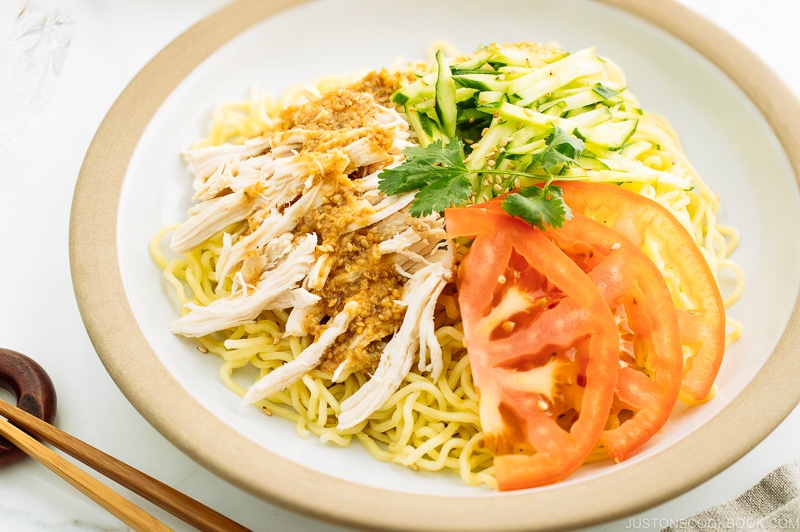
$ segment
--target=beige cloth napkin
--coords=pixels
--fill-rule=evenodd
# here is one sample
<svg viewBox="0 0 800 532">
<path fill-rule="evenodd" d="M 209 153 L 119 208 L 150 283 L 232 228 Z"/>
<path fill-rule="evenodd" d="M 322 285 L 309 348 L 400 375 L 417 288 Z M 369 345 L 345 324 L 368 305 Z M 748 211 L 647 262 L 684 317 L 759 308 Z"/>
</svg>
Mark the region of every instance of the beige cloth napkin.
<svg viewBox="0 0 800 532">
<path fill-rule="evenodd" d="M 734 500 L 709 509 L 687 518 L 679 520 L 662 529 L 662 532 L 753 531 L 781 531 L 800 530 L 800 461 L 795 461 L 784 465 L 771 472 L 758 483 Z"/>
</svg>

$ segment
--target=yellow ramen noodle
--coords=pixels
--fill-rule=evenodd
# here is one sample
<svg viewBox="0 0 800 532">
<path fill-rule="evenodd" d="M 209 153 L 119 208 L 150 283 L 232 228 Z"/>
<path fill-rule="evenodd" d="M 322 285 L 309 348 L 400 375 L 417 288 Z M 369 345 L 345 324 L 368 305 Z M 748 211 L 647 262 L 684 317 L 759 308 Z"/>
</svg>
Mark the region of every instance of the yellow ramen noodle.
<svg viewBox="0 0 800 532">
<path fill-rule="evenodd" d="M 483 448 L 478 403 L 464 344 L 454 284 L 448 285 L 439 297 L 435 311 L 435 334 L 442 349 L 443 371 L 437 381 L 413 367 L 397 390 L 383 406 L 358 425 L 344 430 L 336 427 L 341 404 L 369 379 L 363 372 L 354 372 L 341 382 L 332 382 L 331 374 L 315 368 L 282 391 L 255 403 L 268 415 L 281 417 L 294 424 L 297 435 L 304 438 L 312 434 L 327 443 L 348 447 L 355 439 L 379 460 L 401 464 L 415 470 L 454 471 L 466 484 L 495 486 L 492 454 Z M 654 170 L 673 172 L 679 167 L 682 176 L 692 181 L 695 189 L 688 191 L 646 183 L 629 183 L 623 185 L 666 206 L 691 231 L 716 275 L 734 277 L 733 287 L 724 294 L 726 307 L 736 302 L 744 287 L 742 270 L 728 257 L 739 241 L 735 230 L 717 222 L 718 197 L 698 176 L 684 154 L 675 132 L 664 119 L 646 112 L 636 116 L 638 127 L 629 142 L 643 147 L 631 156 Z M 220 380 L 237 395 L 244 396 L 248 385 L 298 357 L 313 339 L 284 335 L 289 314 L 283 310 L 262 311 L 256 320 L 195 338 L 200 351 L 220 357 Z M 232 278 L 217 279 L 215 269 L 223 248 L 225 229 L 179 257 L 167 253 L 161 241 L 176 228 L 170 225 L 152 239 L 150 252 L 173 290 L 184 315 L 188 304 L 204 306 L 232 294 Z M 247 100 L 225 103 L 214 112 L 208 136 L 197 143 L 197 147 L 244 143 L 272 126 L 283 107 L 302 98 L 302 90 L 293 90 L 279 103 L 254 89 Z M 662 271 L 674 295 L 681 294 L 656 248 L 645 250 Z M 314 91 L 351 83 L 352 78 L 319 80 Z M 729 320 L 729 343 L 741 335 L 741 325 Z M 622 81 L 622 72 L 611 63 L 605 78 Z"/>
<path fill-rule="evenodd" d="M 342 446 L 349 446 L 355 437 L 378 460 L 402 464 L 414 469 L 436 471 L 448 469 L 457 472 L 466 484 L 495 486 L 492 471 L 492 455 L 481 447 L 482 436 L 479 422 L 477 393 L 473 387 L 460 324 L 455 295 L 452 291 L 441 296 L 437 310 L 437 337 L 441 343 L 446 370 L 437 382 L 412 371 L 401 386 L 380 410 L 371 415 L 367 422 L 345 431 L 335 428 L 339 405 L 365 383 L 366 377 L 358 373 L 352 374 L 342 383 L 332 384 L 329 375 L 314 370 L 286 390 L 258 403 L 266 414 L 279 416 L 292 422 L 299 437 L 315 434 L 323 441 Z M 246 390 L 234 377 L 238 370 L 257 368 L 261 376 L 293 359 L 308 345 L 309 339 L 283 336 L 287 316 L 286 312 L 268 311 L 258 321 L 197 339 L 201 351 L 221 357 L 220 377 L 228 388 L 243 396 Z M 159 244 L 174 227 L 167 227 L 152 241 L 151 254 L 175 292 L 181 307 L 190 300 L 204 305 L 229 293 L 229 288 L 216 283 L 211 266 L 218 256 L 221 245 L 221 234 L 180 258 L 167 260 Z"/>
</svg>

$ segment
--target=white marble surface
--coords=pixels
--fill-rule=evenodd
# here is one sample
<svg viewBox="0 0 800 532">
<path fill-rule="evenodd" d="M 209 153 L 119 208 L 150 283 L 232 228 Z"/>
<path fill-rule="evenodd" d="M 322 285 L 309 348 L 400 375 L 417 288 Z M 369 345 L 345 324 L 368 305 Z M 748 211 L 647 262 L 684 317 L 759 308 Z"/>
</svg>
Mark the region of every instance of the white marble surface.
<svg viewBox="0 0 800 532">
<path fill-rule="evenodd" d="M 340 528 L 292 513 L 259 500 L 226 483 L 184 456 L 146 422 L 120 393 L 101 365 L 81 322 L 71 286 L 68 258 L 68 222 L 73 189 L 85 152 L 100 121 L 126 84 L 152 56 L 196 21 L 223 6 L 225 0 L 75 0 L 74 9 L 77 26 L 58 91 L 45 114 L 23 136 L 0 148 L 0 275 L 0 347 L 21 351 L 38 360 L 51 373 L 60 397 L 56 424 L 70 433 L 156 477 L 255 530 L 332 531 Z M 125 530 L 120 522 L 37 463 L 28 459 L 0 470 L 0 530 L 29 531 Z M 754 450 L 716 477 L 689 492 L 638 515 L 596 527 L 592 531 L 656 527 L 733 498 L 777 466 L 800 457 L 800 408 L 796 410 Z M 800 96 L 800 62 L 796 57 L 800 39 L 795 22 L 800 19 L 800 4 L 794 0 L 751 2 L 747 0 L 681 0 L 720 25 L 754 49 Z M 181 522 L 126 491 L 121 491 L 179 531 L 187 529 Z"/>
</svg>

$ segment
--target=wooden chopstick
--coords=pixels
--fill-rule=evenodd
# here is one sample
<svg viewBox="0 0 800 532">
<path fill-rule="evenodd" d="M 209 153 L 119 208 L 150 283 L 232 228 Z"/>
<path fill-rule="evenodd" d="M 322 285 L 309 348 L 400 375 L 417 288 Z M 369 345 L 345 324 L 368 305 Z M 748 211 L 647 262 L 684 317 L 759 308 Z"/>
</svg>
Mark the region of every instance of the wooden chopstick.
<svg viewBox="0 0 800 532">
<path fill-rule="evenodd" d="M 138 531 L 171 531 L 172 529 L 128 500 L 47 447 L 20 429 L 11 424 L 5 419 L 0 419 L 0 433 L 15 445 L 47 467 L 118 518 L 125 524 Z"/>
<path fill-rule="evenodd" d="M 248 529 L 203 504 L 117 459 L 99 450 L 44 421 L 5 401 L 0 398 L 0 414 L 10 421 L 0 420 L 0 433 L 24 451 L 60 475 L 101 505 L 136 530 L 170 530 L 159 522 L 162 528 L 151 525 L 139 529 L 116 513 L 117 508 L 132 506 L 142 512 L 138 507 L 63 458 L 26 433 L 52 445 L 199 530 L 205 532 L 250 531 Z M 95 483 L 100 484 L 105 490 L 99 489 L 101 501 L 81 488 Z M 69 472 L 86 482 L 79 487 L 61 473 Z M 54 457 L 58 458 L 53 462 L 59 464 L 59 470 L 53 469 L 48 461 Z M 106 501 L 113 501 L 114 507 L 108 508 Z M 77 470 L 80 474 L 70 470 Z M 120 499 L 128 504 L 123 504 Z"/>
</svg>

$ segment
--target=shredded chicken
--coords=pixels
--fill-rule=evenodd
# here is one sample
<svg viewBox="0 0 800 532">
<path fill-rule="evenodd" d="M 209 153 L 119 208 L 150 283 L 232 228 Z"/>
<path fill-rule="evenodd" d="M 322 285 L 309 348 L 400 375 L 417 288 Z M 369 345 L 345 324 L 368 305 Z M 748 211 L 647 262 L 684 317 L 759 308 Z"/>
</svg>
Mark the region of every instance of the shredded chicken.
<svg viewBox="0 0 800 532">
<path fill-rule="evenodd" d="M 308 235 L 282 259 L 274 269 L 265 270 L 258 284 L 252 287 L 242 286 L 227 297 L 216 300 L 206 306 L 191 304 L 189 308 L 190 312 L 173 322 L 170 329 L 173 333 L 191 337 L 198 337 L 254 320 L 264 310 L 292 307 L 304 307 L 317 302 L 319 297 L 298 286 L 312 266 L 316 241 L 316 235 Z"/>
<path fill-rule="evenodd" d="M 206 306 L 193 304 L 170 328 L 178 335 L 197 337 L 256 320 L 265 309 L 290 309 L 285 335 L 314 337 L 310 345 L 297 357 L 254 383 L 243 399 L 243 405 L 271 396 L 315 368 L 328 373 L 333 381 L 340 381 L 357 371 L 373 375 L 364 386 L 343 404 L 338 426 L 348 428 L 362 422 L 398 388 L 417 358 L 419 369 L 437 379 L 443 369 L 441 349 L 435 335 L 433 315 L 437 299 L 453 274 L 453 251 L 446 245 L 442 218 L 436 214 L 423 218 L 411 217 L 408 208 L 414 193 L 388 197 L 377 189 L 381 170 L 401 163 L 403 150 L 411 144 L 407 122 L 394 110 L 381 104 L 398 80 L 385 73 L 375 73 L 349 89 L 336 89 L 323 94 L 307 91 L 308 101 L 284 109 L 270 130 L 240 146 L 222 146 L 185 151 L 184 158 L 194 177 L 195 199 L 199 201 L 173 235 L 172 246 L 175 251 L 189 251 L 221 231 L 225 231 L 215 271 L 217 280 L 233 279 L 233 293 Z"/>
<path fill-rule="evenodd" d="M 398 387 L 411 368 L 416 350 L 420 352 L 420 365 L 425 366 L 425 352 L 430 350 L 431 358 L 436 360 L 429 369 L 435 370 L 435 378 L 441 371 L 441 348 L 434 333 L 433 316 L 436 300 L 449 280 L 452 272 L 452 256 L 448 252 L 444 261 L 432 263 L 424 267 L 411 276 L 406 286 L 403 301 L 407 307 L 400 329 L 393 336 L 385 348 L 377 369 L 371 378 L 352 396 L 342 403 L 337 426 L 343 429 L 351 428 L 366 419 L 371 413 L 380 408 Z"/>
<path fill-rule="evenodd" d="M 338 337 L 344 334 L 358 311 L 358 304 L 351 300 L 335 318 L 315 342 L 308 347 L 295 359 L 268 374 L 249 388 L 242 401 L 245 404 L 254 402 L 260 399 L 271 395 L 290 385 L 309 371 L 317 367 L 326 349 L 332 345 Z"/>
</svg>

